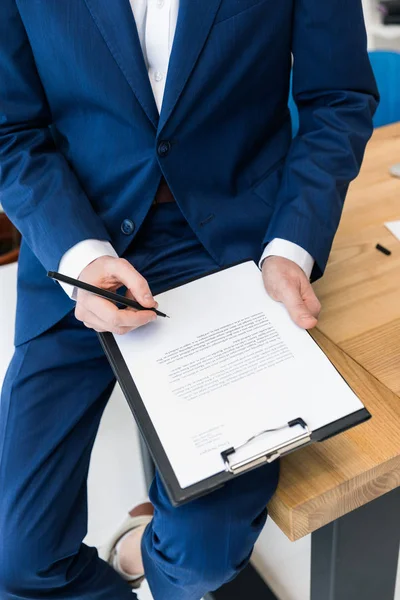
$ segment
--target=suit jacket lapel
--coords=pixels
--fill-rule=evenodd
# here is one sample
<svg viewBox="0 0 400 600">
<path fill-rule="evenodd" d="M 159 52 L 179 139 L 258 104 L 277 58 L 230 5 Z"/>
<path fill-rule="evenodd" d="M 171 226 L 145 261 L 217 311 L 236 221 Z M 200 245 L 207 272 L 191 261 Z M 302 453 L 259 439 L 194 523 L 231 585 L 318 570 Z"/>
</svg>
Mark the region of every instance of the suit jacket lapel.
<svg viewBox="0 0 400 600">
<path fill-rule="evenodd" d="M 158 128 L 158 134 L 163 129 L 175 106 L 195 65 L 198 57 L 205 43 L 220 4 L 222 0 L 180 0 L 178 20 L 169 64 L 166 84 Z"/>
<path fill-rule="evenodd" d="M 149 80 L 148 75 L 132 10 L 128 0 L 84 0 L 113 57 L 127 80 L 143 109 L 152 123 L 157 128 L 159 117 L 158 111 Z"/>
</svg>

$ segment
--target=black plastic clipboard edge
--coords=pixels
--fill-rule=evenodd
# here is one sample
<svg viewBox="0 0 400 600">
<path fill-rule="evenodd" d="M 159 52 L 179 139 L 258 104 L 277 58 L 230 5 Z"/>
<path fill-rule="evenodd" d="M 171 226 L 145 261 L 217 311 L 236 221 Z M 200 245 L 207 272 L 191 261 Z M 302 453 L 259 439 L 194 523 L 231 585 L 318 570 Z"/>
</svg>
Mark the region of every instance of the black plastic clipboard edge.
<svg viewBox="0 0 400 600">
<path fill-rule="evenodd" d="M 205 495 L 221 487 L 232 479 L 239 476 L 226 471 L 211 477 L 198 483 L 185 488 L 181 488 L 177 478 L 140 395 L 112 333 L 99 333 L 98 337 L 111 366 L 124 394 L 140 432 L 144 439 L 173 506 L 178 506 Z M 364 422 L 371 418 L 371 414 L 364 408 L 312 432 L 310 443 L 321 442 Z M 254 262 L 251 257 L 237 262 L 188 279 L 157 293 L 159 294 L 181 286 L 201 278 L 249 261 Z M 256 466 L 249 468 L 246 472 L 253 470 Z"/>
<path fill-rule="evenodd" d="M 102 333 L 98 334 L 101 344 L 130 407 L 138 427 L 146 443 L 172 504 L 178 506 L 207 494 L 222 486 L 235 477 L 240 477 L 226 471 L 186 488 L 181 488 L 173 469 L 139 393 L 112 333 Z M 312 432 L 311 437 L 312 442 L 321 442 L 364 422 L 371 418 L 370 413 L 364 408 Z M 253 469 L 249 468 L 247 472 Z"/>
<path fill-rule="evenodd" d="M 227 472 L 224 472 L 187 488 L 181 488 L 156 431 L 115 340 L 111 333 L 99 333 L 98 337 L 129 405 L 140 432 L 143 437 L 167 492 L 170 500 L 175 507 L 205 495 L 223 485 L 235 476 Z"/>
<path fill-rule="evenodd" d="M 114 337 L 112 333 L 98 333 L 98 337 L 115 375 L 119 383 L 135 419 L 136 423 L 154 462 L 173 506 L 177 506 L 205 495 L 219 488 L 235 476 L 227 472 L 221 473 L 199 483 L 185 488 L 181 488 L 167 456 L 127 366 L 122 356 Z M 157 291 L 157 295 L 179 287 L 207 276 L 247 262 L 254 262 L 253 258 L 249 257 L 228 265 L 221 266 L 200 275 L 190 277 L 181 282 L 162 290 Z"/>
<path fill-rule="evenodd" d="M 327 440 L 354 427 L 354 426 L 359 425 L 371 419 L 371 415 L 367 409 L 363 408 L 329 424 L 313 431 L 311 437 L 312 442 L 322 442 Z"/>
<path fill-rule="evenodd" d="M 367 421 L 372 418 L 371 414 L 364 406 L 364 408 L 329 424 L 312 432 L 311 439 L 314 442 L 322 442 L 343 432 L 357 425 L 359 425 Z M 355 393 L 353 389 L 333 362 L 325 353 L 318 342 L 311 336 L 310 332 L 308 332 L 314 342 L 326 356 L 332 366 L 348 387 Z"/>
</svg>

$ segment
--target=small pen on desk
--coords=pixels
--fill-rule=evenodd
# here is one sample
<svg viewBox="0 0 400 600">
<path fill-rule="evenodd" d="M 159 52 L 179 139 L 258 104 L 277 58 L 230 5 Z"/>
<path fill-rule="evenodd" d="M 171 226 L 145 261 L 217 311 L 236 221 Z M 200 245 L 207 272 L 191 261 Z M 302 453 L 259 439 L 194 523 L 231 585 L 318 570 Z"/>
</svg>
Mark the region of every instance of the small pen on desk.
<svg viewBox="0 0 400 600">
<path fill-rule="evenodd" d="M 88 292 L 121 305 L 135 309 L 139 311 L 148 310 L 152 311 L 160 317 L 169 317 L 164 313 L 154 308 L 147 308 L 135 301 L 131 299 L 109 291 L 75 279 L 56 272 L 51 271 L 47 273 L 50 278 Z"/>
<path fill-rule="evenodd" d="M 392 254 L 391 251 L 386 248 L 380 244 L 379 243 L 376 245 L 376 249 L 381 252 L 387 256 L 390 256 Z"/>
</svg>

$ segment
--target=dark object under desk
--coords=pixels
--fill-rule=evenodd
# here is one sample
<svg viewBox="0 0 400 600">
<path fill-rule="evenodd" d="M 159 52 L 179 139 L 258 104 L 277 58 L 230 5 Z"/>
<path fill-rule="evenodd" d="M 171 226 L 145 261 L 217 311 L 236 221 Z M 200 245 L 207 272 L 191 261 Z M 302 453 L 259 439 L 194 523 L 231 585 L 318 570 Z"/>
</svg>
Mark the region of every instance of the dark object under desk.
<svg viewBox="0 0 400 600">
<path fill-rule="evenodd" d="M 0 211 L 0 266 L 3 265 L 9 264 L 18 260 L 21 235 L 12 224 L 4 213 Z"/>
</svg>

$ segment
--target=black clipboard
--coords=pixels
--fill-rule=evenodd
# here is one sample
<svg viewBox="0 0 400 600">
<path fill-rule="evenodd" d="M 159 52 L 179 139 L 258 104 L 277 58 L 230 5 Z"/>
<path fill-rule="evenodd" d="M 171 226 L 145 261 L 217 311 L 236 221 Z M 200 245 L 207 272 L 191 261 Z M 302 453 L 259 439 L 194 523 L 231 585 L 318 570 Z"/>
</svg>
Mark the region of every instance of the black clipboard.
<svg viewBox="0 0 400 600">
<path fill-rule="evenodd" d="M 235 471 L 227 470 L 195 484 L 184 488 L 180 486 L 174 471 L 133 379 L 113 335 L 109 333 L 99 333 L 98 337 L 126 399 L 155 464 L 172 504 L 178 506 L 205 495 L 217 489 L 235 477 L 239 476 L 288 453 L 315 442 L 322 442 L 370 419 L 371 415 L 365 407 L 355 412 L 314 431 L 309 431 L 307 425 L 300 416 L 286 425 L 288 426 L 303 425 L 304 434 L 297 436 L 298 441 L 297 445 L 289 444 L 276 450 L 275 454 L 271 451 L 246 462 L 245 466 Z M 229 456 L 236 452 L 234 447 L 220 453 L 226 465 L 229 466 Z M 193 278 L 174 287 L 178 287 L 211 274 L 206 272 L 203 276 Z M 224 269 L 218 269 L 214 273 Z"/>
</svg>

